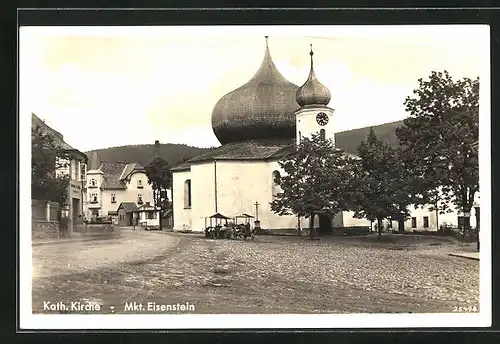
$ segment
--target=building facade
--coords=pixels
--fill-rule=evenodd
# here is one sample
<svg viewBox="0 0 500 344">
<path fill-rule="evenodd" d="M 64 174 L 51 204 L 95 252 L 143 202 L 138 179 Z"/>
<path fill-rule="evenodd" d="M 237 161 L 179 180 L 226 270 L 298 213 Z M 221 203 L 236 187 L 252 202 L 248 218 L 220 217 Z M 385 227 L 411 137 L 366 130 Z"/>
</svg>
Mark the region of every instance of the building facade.
<svg viewBox="0 0 500 344">
<path fill-rule="evenodd" d="M 58 164 L 63 166 L 58 168 L 54 171 L 57 176 L 69 176 L 69 184 L 67 192 L 67 204 L 61 204 L 60 206 L 65 216 L 68 216 L 68 235 L 71 235 L 73 231 L 77 231 L 79 227 L 83 224 L 84 204 L 86 199 L 85 184 L 87 165 L 88 159 L 86 154 L 72 147 L 64 141 L 63 135 L 49 126 L 34 114 L 32 114 L 32 128 L 38 127 L 43 131 L 52 135 L 56 144 L 62 149 L 64 156 L 59 159 Z"/>
<path fill-rule="evenodd" d="M 138 207 L 148 202 L 153 202 L 153 189 L 148 183 L 148 179 L 143 167 L 136 163 L 110 163 L 98 160 L 97 154 L 94 152 L 91 157 L 90 168 L 87 172 L 87 177 L 85 188 L 87 197 L 84 208 L 84 212 L 85 218 L 90 219 L 100 217 L 111 217 L 116 224 L 118 221 L 118 208 L 122 202 L 134 202 Z"/>
</svg>

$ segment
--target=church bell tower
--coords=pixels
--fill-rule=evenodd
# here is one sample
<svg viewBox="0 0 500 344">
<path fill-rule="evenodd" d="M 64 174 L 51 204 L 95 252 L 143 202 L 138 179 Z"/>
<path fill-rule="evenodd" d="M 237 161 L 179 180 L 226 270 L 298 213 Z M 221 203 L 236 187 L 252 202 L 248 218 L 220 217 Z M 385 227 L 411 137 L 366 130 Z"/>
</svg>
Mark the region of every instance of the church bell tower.
<svg viewBox="0 0 500 344">
<path fill-rule="evenodd" d="M 333 116 L 334 110 L 327 106 L 331 99 L 330 90 L 318 81 L 315 74 L 313 64 L 313 52 L 311 44 L 310 59 L 310 72 L 307 81 L 296 91 L 296 100 L 300 107 L 296 112 L 296 134 L 297 144 L 299 144 L 303 138 L 312 136 L 312 134 L 319 134 L 323 137 L 332 140 L 335 144 L 335 134 Z"/>
</svg>

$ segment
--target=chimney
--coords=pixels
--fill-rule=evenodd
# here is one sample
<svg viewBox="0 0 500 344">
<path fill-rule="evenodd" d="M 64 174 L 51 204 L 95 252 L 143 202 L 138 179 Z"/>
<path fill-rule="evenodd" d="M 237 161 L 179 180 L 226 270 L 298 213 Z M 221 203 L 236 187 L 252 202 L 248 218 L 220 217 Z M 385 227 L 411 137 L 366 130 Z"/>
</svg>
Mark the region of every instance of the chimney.
<svg viewBox="0 0 500 344">
<path fill-rule="evenodd" d="M 160 154 L 159 149 L 160 151 L 160 144 L 159 140 L 155 140 L 154 147 L 154 152 L 153 154 L 155 158 L 158 158 Z"/>
</svg>

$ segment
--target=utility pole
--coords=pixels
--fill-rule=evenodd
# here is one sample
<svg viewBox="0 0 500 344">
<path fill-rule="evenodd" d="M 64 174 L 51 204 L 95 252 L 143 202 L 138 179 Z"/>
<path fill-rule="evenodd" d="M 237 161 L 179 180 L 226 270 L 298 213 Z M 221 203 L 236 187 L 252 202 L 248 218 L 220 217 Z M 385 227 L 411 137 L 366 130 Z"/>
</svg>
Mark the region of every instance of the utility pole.
<svg viewBox="0 0 500 344">
<path fill-rule="evenodd" d="M 258 208 L 260 204 L 256 201 L 254 204 L 255 205 L 256 217 L 256 221 L 260 220 L 258 218 Z"/>
</svg>

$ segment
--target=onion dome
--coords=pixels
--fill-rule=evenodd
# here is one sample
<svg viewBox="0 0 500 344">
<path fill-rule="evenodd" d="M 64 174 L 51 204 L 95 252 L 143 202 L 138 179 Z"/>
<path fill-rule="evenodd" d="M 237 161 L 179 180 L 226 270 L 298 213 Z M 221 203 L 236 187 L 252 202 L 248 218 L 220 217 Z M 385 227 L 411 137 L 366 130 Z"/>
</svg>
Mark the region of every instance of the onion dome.
<svg viewBox="0 0 500 344">
<path fill-rule="evenodd" d="M 322 105 L 326 106 L 330 102 L 331 98 L 331 94 L 327 87 L 320 83 L 317 78 L 314 71 L 313 64 L 313 57 L 312 44 L 310 53 L 311 59 L 311 63 L 310 72 L 307 81 L 297 90 L 296 95 L 296 99 L 297 103 L 301 106 L 314 105 Z"/>
<path fill-rule="evenodd" d="M 216 104 L 212 113 L 212 126 L 214 133 L 221 144 L 257 139 L 272 138 L 294 138 L 296 134 L 295 113 L 299 108 L 295 98 L 298 86 L 288 81 L 277 69 L 271 57 L 266 36 L 266 45 L 264 58 L 259 69 L 249 81 L 240 87 L 222 97 Z"/>
</svg>

